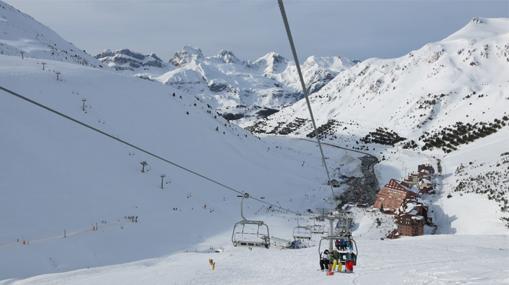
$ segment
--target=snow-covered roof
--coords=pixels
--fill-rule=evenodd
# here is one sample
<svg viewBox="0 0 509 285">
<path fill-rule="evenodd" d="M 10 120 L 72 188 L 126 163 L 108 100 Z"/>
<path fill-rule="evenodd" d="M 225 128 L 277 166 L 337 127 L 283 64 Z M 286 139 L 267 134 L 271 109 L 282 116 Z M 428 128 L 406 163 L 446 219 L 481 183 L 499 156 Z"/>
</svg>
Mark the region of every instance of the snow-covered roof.
<svg viewBox="0 0 509 285">
<path fill-rule="evenodd" d="M 424 217 L 420 215 L 418 215 L 410 217 L 415 220 L 423 220 L 424 218 Z"/>
</svg>

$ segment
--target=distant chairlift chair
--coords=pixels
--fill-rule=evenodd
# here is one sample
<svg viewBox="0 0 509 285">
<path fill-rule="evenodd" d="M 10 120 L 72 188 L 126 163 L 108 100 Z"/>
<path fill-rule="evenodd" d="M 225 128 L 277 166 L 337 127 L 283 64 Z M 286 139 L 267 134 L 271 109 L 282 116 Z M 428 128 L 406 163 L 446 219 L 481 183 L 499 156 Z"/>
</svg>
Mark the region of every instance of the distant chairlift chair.
<svg viewBox="0 0 509 285">
<path fill-rule="evenodd" d="M 293 232 L 293 236 L 294 240 L 311 240 L 312 236 L 312 232 L 310 228 L 311 227 L 303 226 L 298 226 L 294 228 Z"/>
<path fill-rule="evenodd" d="M 262 221 L 249 220 L 244 217 L 243 210 L 243 205 L 244 199 L 249 198 L 249 194 L 245 193 L 241 198 L 241 216 L 242 220 L 236 223 L 233 228 L 232 235 L 232 242 L 234 246 L 261 247 L 270 248 L 270 241 L 269 226 Z"/>
<path fill-rule="evenodd" d="M 350 212 L 341 212 L 337 214 L 338 221 L 336 225 L 336 231 L 337 231 L 341 234 L 350 233 L 353 225 L 353 220 L 352 213 Z"/>
<path fill-rule="evenodd" d="M 325 228 L 324 225 L 320 224 L 316 224 L 316 223 L 310 226 L 310 228 L 312 233 L 315 234 L 323 234 L 325 232 Z"/>
</svg>

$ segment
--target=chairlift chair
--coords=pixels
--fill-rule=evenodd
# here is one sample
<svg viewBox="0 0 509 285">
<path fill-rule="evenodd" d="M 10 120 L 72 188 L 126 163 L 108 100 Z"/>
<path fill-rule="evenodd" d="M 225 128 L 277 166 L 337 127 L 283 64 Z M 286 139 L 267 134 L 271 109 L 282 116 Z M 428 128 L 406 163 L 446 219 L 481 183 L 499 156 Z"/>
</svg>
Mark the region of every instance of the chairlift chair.
<svg viewBox="0 0 509 285">
<path fill-rule="evenodd" d="M 267 224 L 263 221 L 249 220 L 244 217 L 243 210 L 243 205 L 244 199 L 248 199 L 250 194 L 246 193 L 241 196 L 241 216 L 242 220 L 234 224 L 232 235 L 232 240 L 233 246 L 261 247 L 270 248 L 270 237 L 269 228 Z"/>
<path fill-rule="evenodd" d="M 328 250 L 330 251 L 334 250 L 334 244 L 336 240 L 343 240 L 347 242 L 347 246 L 343 248 L 339 248 L 338 252 L 344 261 L 348 260 L 353 262 L 353 265 L 356 265 L 358 256 L 358 250 L 357 246 L 356 241 L 352 238 L 351 227 L 353 221 L 352 217 L 352 213 L 343 211 L 341 212 L 334 212 L 327 216 L 323 216 L 329 221 L 329 230 L 330 232 L 326 235 L 322 236 L 318 244 L 318 248 L 319 258 L 320 258 L 322 251 L 322 242 L 326 240 L 329 244 Z M 335 229 L 333 225 L 335 221 L 337 221 Z"/>
<path fill-rule="evenodd" d="M 336 240 L 342 240 L 340 239 L 346 240 L 350 243 L 350 247 L 346 249 L 342 250 L 338 250 L 338 252 L 342 255 L 346 255 L 353 259 L 353 264 L 355 265 L 357 264 L 358 256 L 358 250 L 356 242 L 352 237 L 351 234 L 337 234 L 333 235 L 327 235 L 322 237 L 319 242 L 318 247 L 318 255 L 319 259 L 321 258 L 322 250 L 322 243 L 323 241 L 327 241 L 330 243 L 331 240 L 333 244 Z M 329 250 L 334 250 L 330 248 L 329 248 Z"/>
<path fill-rule="evenodd" d="M 325 228 L 323 224 L 318 224 L 315 222 L 314 224 L 309 226 L 310 229 L 312 234 L 323 234 L 325 232 Z"/>
<path fill-rule="evenodd" d="M 293 236 L 294 240 L 311 240 L 312 236 L 312 232 L 310 228 L 311 227 L 303 226 L 298 226 L 294 228 L 293 232 Z"/>
<path fill-rule="evenodd" d="M 353 223 L 353 218 L 351 212 L 341 212 L 335 215 L 339 216 L 338 217 L 338 221 L 336 225 L 336 229 L 341 233 L 349 233 L 351 230 Z"/>
</svg>

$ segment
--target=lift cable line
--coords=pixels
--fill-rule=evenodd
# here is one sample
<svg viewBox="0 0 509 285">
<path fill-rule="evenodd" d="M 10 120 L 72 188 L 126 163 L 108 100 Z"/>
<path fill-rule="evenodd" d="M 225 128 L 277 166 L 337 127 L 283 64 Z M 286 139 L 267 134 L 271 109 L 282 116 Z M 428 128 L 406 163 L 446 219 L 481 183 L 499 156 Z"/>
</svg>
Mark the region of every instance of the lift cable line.
<svg viewBox="0 0 509 285">
<path fill-rule="evenodd" d="M 278 205 L 276 205 L 258 198 L 250 196 L 247 192 L 242 191 L 211 178 L 163 157 L 131 143 L 125 140 L 101 130 L 88 124 L 78 120 L 54 109 L 29 98 L 8 89 L 4 87 L 0 86 L 0 90 L 39 107 L 43 109 L 75 123 L 123 144 L 164 162 L 203 179 L 239 195 L 246 196 L 246 195 L 251 199 L 256 201 L 284 211 L 298 215 L 300 215 L 300 213 L 291 210 Z"/>
<path fill-rule="evenodd" d="M 352 265 L 352 260 L 355 265 L 356 263 L 358 252 L 356 241 L 352 238 L 351 227 L 351 220 L 348 219 L 348 213 L 344 212 L 340 212 L 336 214 L 332 213 L 329 215 L 323 217 L 329 220 L 329 234 L 321 238 L 318 246 L 319 256 L 321 256 L 321 245 L 323 240 L 329 241 L 329 249 L 332 253 L 333 247 L 333 241 L 345 242 L 350 245 L 345 247 L 340 252 L 345 258 L 347 267 Z M 283 0 L 278 0 L 278 2 L 283 20 L 290 45 L 302 88 L 310 115 L 316 138 L 317 141 L 330 188 L 334 198 L 334 192 L 324 154 L 316 125 L 309 98 L 309 93 L 306 87 L 303 76 L 301 71 L 295 46 L 291 33 L 287 17 L 284 6 Z M 339 220 L 336 226 L 341 225 L 339 233 L 334 227 L 334 222 L 337 218 Z"/>
<path fill-rule="evenodd" d="M 323 165 L 326 173 L 328 183 L 330 187 L 333 198 L 334 196 L 334 192 L 333 187 L 331 181 L 330 174 L 326 162 L 325 157 L 322 146 L 319 136 L 309 97 L 309 93 L 304 80 L 300 66 L 295 46 L 288 21 L 283 2 L 283 0 L 278 0 L 279 5 L 284 24 L 290 45 L 293 56 L 298 74 L 307 105 L 314 130 L 314 132 L 321 156 Z"/>
</svg>

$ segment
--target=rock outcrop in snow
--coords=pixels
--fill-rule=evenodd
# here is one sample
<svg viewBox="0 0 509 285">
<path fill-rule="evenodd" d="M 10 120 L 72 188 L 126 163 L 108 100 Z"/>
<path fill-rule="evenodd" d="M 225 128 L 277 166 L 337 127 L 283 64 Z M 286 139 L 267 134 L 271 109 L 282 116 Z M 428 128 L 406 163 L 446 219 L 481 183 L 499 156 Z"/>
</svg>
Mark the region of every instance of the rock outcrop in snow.
<svg viewBox="0 0 509 285">
<path fill-rule="evenodd" d="M 99 60 L 106 66 L 113 68 L 116 70 L 144 71 L 148 71 L 152 68 L 162 69 L 163 68 L 168 68 L 168 64 L 167 64 L 154 53 L 147 55 L 132 51 L 128 49 L 114 50 L 107 50 L 95 56 Z"/>
<path fill-rule="evenodd" d="M 201 49 L 192 47 L 190 46 L 184 46 L 184 48 L 180 51 L 176 52 L 169 62 L 174 65 L 176 66 L 180 66 L 184 65 L 193 61 L 197 61 L 203 59 L 204 57 L 202 52 Z"/>
<path fill-rule="evenodd" d="M 287 59 L 275 52 L 270 52 L 265 55 L 254 61 L 252 65 L 262 70 L 264 74 L 271 75 L 283 72 L 286 68 L 289 62 Z"/>
</svg>

